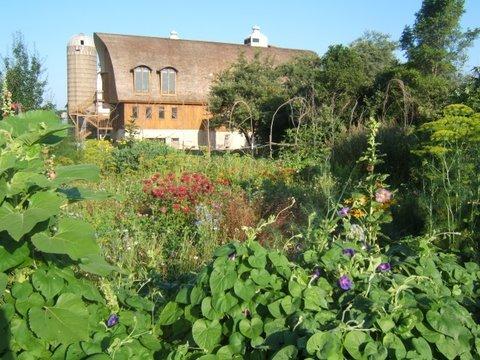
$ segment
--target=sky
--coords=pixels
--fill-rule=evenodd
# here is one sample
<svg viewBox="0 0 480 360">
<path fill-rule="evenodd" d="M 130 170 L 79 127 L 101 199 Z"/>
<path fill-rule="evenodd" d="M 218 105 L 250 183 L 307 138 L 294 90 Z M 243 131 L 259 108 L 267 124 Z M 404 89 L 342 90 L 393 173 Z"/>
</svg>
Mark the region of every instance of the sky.
<svg viewBox="0 0 480 360">
<path fill-rule="evenodd" d="M 243 43 L 243 39 L 249 35 L 254 24 L 260 26 L 263 33 L 268 36 L 270 45 L 312 50 L 321 55 L 333 44 L 348 44 L 368 30 L 374 30 L 389 34 L 397 41 L 405 25 L 414 23 L 414 14 L 420 9 L 421 0 L 265 0 L 222 1 L 218 0 L 178 0 L 174 1 L 154 0 L 84 0 L 80 1 L 60 0 L 0 0 L 2 14 L 13 14 L 0 19 L 0 56 L 8 54 L 12 41 L 12 33 L 21 31 L 30 50 L 36 50 L 43 62 L 48 83 L 46 99 L 54 102 L 59 109 L 66 105 L 66 45 L 70 37 L 79 33 L 90 34 L 100 32 L 167 37 L 172 29 L 177 31 L 182 39 L 190 39 L 237 43 Z M 462 19 L 462 27 L 467 28 L 480 27 L 480 0 L 466 0 L 466 12 Z M 477 40 L 469 52 L 469 60 L 464 70 L 480 64 L 480 40 Z"/>
</svg>

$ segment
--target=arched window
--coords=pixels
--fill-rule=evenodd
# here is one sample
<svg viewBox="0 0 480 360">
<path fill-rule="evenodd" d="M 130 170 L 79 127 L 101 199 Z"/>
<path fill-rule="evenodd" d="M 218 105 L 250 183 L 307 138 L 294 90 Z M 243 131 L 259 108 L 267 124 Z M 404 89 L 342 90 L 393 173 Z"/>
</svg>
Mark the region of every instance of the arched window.
<svg viewBox="0 0 480 360">
<path fill-rule="evenodd" d="M 144 66 L 139 66 L 134 69 L 134 84 L 135 92 L 138 93 L 145 93 L 149 91 L 149 82 L 150 70 L 148 67 Z"/>
<path fill-rule="evenodd" d="M 171 95 L 176 93 L 176 70 L 172 68 L 165 68 L 160 71 L 161 89 L 161 93 L 163 94 L 167 94 Z"/>
</svg>

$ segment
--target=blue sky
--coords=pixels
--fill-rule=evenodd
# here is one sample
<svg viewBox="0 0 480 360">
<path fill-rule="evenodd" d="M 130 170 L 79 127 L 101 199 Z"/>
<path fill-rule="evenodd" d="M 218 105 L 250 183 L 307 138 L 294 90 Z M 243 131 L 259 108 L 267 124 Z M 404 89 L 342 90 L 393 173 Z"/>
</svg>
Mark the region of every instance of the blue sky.
<svg viewBox="0 0 480 360">
<path fill-rule="evenodd" d="M 2 2 L 2 14 L 13 14 L 1 17 L 0 26 L 0 55 L 6 55 L 11 43 L 11 34 L 18 30 L 22 32 L 29 47 L 37 50 L 44 62 L 48 79 L 48 98 L 62 108 L 66 102 L 66 43 L 71 36 L 78 33 L 106 32 L 158 36 L 167 36 L 171 30 L 176 30 L 182 39 L 193 39 L 240 43 L 250 33 L 252 25 L 257 24 L 269 38 L 271 44 L 276 46 L 309 49 L 322 55 L 331 44 L 348 44 L 367 30 L 375 30 L 390 34 L 393 39 L 398 39 L 405 25 L 414 23 L 414 15 L 421 5 L 421 0 L 305 0 L 289 1 L 285 0 L 251 1 L 206 0 L 202 1 L 182 0 L 171 1 L 157 0 L 116 1 L 112 0 L 85 0 L 79 1 L 61 0 L 16 0 Z M 466 0 L 466 13 L 461 21 L 465 28 L 480 26 L 480 0 Z M 466 68 L 480 64 L 480 42 L 478 39 L 469 53 L 470 58 Z"/>
</svg>

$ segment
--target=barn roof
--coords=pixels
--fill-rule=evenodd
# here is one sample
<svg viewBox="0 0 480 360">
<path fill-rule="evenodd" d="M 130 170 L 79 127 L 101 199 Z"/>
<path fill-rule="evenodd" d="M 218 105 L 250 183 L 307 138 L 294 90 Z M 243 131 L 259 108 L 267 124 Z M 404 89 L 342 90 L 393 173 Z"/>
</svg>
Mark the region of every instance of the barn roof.
<svg viewBox="0 0 480 360">
<path fill-rule="evenodd" d="M 108 85 L 104 92 L 106 100 L 110 102 L 164 102 L 203 103 L 207 100 L 210 84 L 216 73 L 229 67 L 243 53 L 246 58 L 252 58 L 258 51 L 263 56 L 271 58 L 274 63 L 280 64 L 302 54 L 311 53 L 304 50 L 287 49 L 270 46 L 266 48 L 253 47 L 239 44 L 231 44 L 216 42 L 174 39 L 153 37 L 99 33 L 94 33 L 94 39 L 103 73 L 105 72 Z M 135 94 L 133 90 L 133 83 L 132 70 L 139 65 L 147 66 L 152 70 L 150 80 L 150 92 L 146 94 Z M 177 72 L 177 95 L 160 95 L 160 89 L 159 71 L 167 67 L 173 67 Z"/>
</svg>

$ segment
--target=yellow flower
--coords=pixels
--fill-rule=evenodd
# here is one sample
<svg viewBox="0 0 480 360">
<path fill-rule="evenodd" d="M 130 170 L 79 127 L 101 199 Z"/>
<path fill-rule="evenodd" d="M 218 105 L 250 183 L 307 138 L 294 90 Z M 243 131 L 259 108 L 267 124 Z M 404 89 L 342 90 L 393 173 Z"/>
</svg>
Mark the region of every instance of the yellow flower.
<svg viewBox="0 0 480 360">
<path fill-rule="evenodd" d="M 362 210 L 358 209 L 354 209 L 350 211 L 350 213 L 353 217 L 357 218 L 357 219 L 365 216 L 367 214 Z"/>
</svg>

